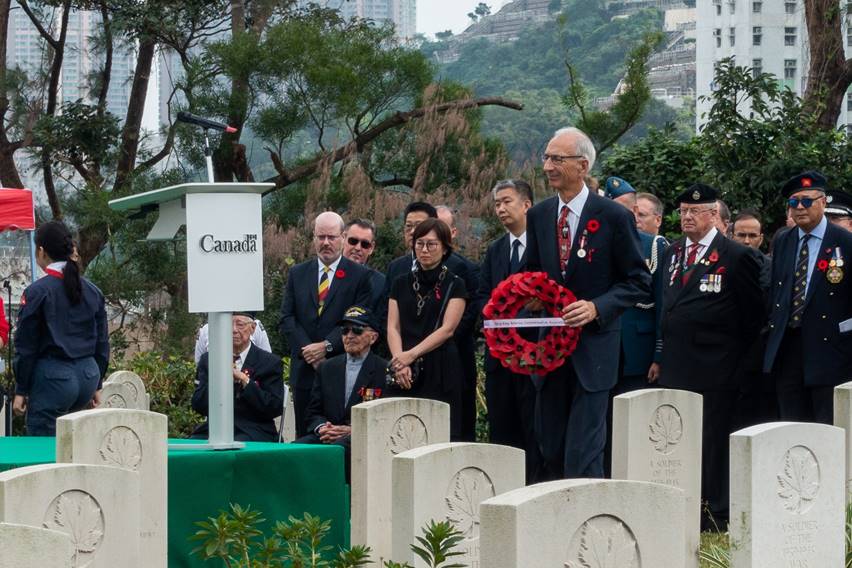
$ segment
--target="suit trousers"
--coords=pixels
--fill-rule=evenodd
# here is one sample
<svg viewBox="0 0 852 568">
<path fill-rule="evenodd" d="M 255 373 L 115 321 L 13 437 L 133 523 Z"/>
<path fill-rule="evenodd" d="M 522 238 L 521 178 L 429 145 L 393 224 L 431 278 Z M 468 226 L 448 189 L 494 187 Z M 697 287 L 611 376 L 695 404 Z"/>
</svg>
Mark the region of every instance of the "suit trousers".
<svg viewBox="0 0 852 568">
<path fill-rule="evenodd" d="M 737 398 L 737 391 L 732 389 L 699 392 L 703 398 L 702 451 L 702 467 L 701 494 L 707 508 L 702 507 L 703 527 L 709 529 L 716 528 L 709 522 L 711 517 L 721 531 L 725 531 L 729 513 L 729 436 L 732 431 L 732 424 Z"/>
<path fill-rule="evenodd" d="M 545 377 L 536 377 L 533 382 L 536 386 L 535 431 L 542 457 L 542 469 L 536 482 L 564 478 L 604 478 L 604 450 L 606 439 L 606 418 L 609 399 L 609 389 L 593 392 L 584 389 L 577 377 L 570 360 L 560 368 Z"/>
<path fill-rule="evenodd" d="M 474 442 L 476 437 L 477 408 L 476 404 L 477 382 L 476 353 L 476 345 L 472 335 L 467 337 L 455 338 L 462 366 L 463 382 L 461 396 L 461 441 Z"/>
<path fill-rule="evenodd" d="M 510 373 L 507 369 L 500 368 L 487 373 L 485 381 L 485 393 L 488 411 L 489 439 L 490 443 L 516 447 L 525 451 L 527 482 L 532 483 L 537 474 L 540 458 L 534 430 L 535 390 L 529 377 Z"/>
<path fill-rule="evenodd" d="M 788 328 L 782 340 L 774 368 L 777 390 L 779 414 L 782 421 L 815 422 L 833 425 L 833 386 L 804 386 L 802 328 L 792 329 Z"/>
<path fill-rule="evenodd" d="M 292 391 L 296 433 L 297 438 L 304 436 L 308 433 L 306 427 L 307 411 L 311 398 L 311 388 L 305 388 L 293 387 Z"/>
</svg>

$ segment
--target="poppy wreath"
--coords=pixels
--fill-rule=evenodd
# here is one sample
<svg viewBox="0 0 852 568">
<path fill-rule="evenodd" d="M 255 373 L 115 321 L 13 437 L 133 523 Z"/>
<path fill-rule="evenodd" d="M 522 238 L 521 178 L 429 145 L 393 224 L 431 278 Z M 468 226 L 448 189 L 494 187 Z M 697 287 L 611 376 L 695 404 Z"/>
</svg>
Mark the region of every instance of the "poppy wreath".
<svg viewBox="0 0 852 568">
<path fill-rule="evenodd" d="M 521 336 L 516 328 L 485 328 L 484 333 L 490 353 L 512 372 L 527 375 L 549 373 L 561 366 L 576 348 L 581 328 L 570 328 L 566 326 L 553 327 L 544 339 L 538 342 L 528 341 Z M 577 300 L 572 292 L 549 278 L 546 272 L 528 272 L 514 274 L 503 281 L 494 289 L 488 302 L 483 310 L 484 319 L 513 319 L 530 299 L 538 299 L 544 304 L 544 308 L 552 317 L 561 317 L 562 309 Z"/>
</svg>

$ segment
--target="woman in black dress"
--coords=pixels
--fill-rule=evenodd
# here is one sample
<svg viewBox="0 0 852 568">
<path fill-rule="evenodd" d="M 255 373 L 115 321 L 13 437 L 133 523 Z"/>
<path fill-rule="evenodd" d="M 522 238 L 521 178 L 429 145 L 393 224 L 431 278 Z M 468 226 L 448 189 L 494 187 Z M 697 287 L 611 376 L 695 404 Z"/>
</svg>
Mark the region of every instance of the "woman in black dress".
<svg viewBox="0 0 852 568">
<path fill-rule="evenodd" d="M 415 265 L 412 271 L 397 278 L 391 285 L 388 319 L 388 342 L 392 357 L 390 368 L 403 395 L 437 400 L 449 403 L 451 411 L 451 438 L 458 439 L 461 433 L 462 366 L 453 336 L 464 312 L 467 294 L 463 280 L 449 271 L 444 262 L 452 252 L 450 228 L 438 219 L 430 218 L 419 224 L 412 235 L 412 242 Z"/>
</svg>

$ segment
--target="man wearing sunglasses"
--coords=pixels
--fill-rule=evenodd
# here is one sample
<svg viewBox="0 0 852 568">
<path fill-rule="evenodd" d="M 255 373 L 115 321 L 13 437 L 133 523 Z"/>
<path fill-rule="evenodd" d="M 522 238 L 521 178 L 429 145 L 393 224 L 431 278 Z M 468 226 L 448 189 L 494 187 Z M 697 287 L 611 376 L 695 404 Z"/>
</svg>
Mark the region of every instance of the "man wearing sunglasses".
<svg viewBox="0 0 852 568">
<path fill-rule="evenodd" d="M 385 284 L 385 278 L 384 274 L 368 266 L 369 260 L 375 250 L 376 240 L 376 225 L 368 219 L 353 219 L 346 224 L 343 235 L 343 256 L 354 262 L 362 265 L 369 270 L 372 293 L 370 304 L 371 310 L 376 310 L 382 296 Z"/>
<path fill-rule="evenodd" d="M 359 306 L 348 308 L 339 323 L 345 353 L 328 359 L 318 367 L 306 416 L 308 434 L 296 440 L 296 443 L 335 444 L 345 447 L 347 481 L 349 480 L 350 462 L 351 407 L 362 402 L 380 398 L 385 384 L 385 371 L 389 363 L 371 352 L 371 346 L 378 340 L 379 334 L 372 310 Z"/>
<path fill-rule="evenodd" d="M 789 180 L 781 190 L 796 226 L 779 234 L 774 244 L 772 275 L 770 328 L 763 368 L 764 372 L 773 374 L 777 386 L 780 419 L 790 421 L 811 421 L 833 424 L 833 387 L 852 378 L 852 280 L 848 275 L 852 253 L 852 233 L 828 222 L 825 215 L 827 180 L 820 172 L 808 171 Z"/>
</svg>

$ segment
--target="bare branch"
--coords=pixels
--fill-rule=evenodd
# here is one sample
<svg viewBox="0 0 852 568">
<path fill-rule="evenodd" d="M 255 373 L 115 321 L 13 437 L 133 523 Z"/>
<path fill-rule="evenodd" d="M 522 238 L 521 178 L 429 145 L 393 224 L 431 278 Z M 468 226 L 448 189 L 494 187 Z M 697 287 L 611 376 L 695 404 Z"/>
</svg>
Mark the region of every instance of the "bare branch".
<svg viewBox="0 0 852 568">
<path fill-rule="evenodd" d="M 46 28 L 41 23 L 28 4 L 27 0 L 17 0 L 18 3 L 27 15 L 42 37 L 54 50 L 59 50 L 61 45 L 60 41 L 54 38 Z M 67 13 L 67 7 L 63 10 Z"/>
</svg>

